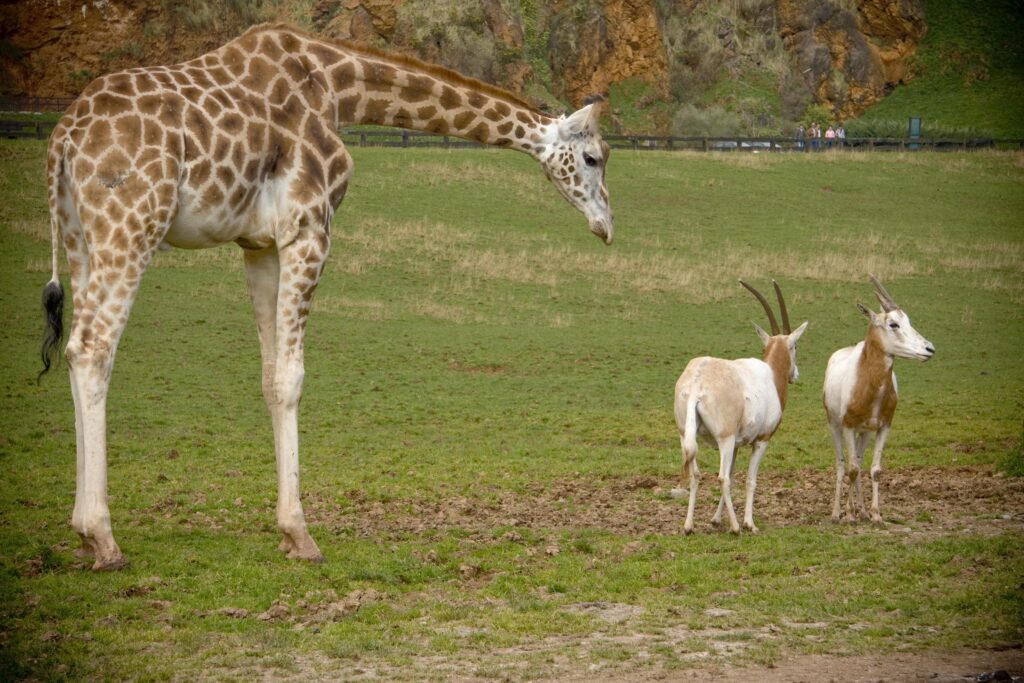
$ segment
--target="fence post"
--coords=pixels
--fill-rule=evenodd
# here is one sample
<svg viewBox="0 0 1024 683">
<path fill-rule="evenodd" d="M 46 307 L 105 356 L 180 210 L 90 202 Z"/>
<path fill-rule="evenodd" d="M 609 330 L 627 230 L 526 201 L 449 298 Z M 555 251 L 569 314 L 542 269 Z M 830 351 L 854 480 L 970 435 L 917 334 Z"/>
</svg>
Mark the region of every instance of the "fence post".
<svg viewBox="0 0 1024 683">
<path fill-rule="evenodd" d="M 365 147 L 367 143 L 367 136 L 365 132 L 360 132 L 359 146 L 361 147 Z"/>
<path fill-rule="evenodd" d="M 35 135 L 37 140 L 43 140 L 44 138 L 42 128 L 42 124 L 39 122 L 35 122 Z"/>
<path fill-rule="evenodd" d="M 702 151 L 707 152 L 708 150 L 708 142 L 707 138 L 702 138 Z"/>
<path fill-rule="evenodd" d="M 404 149 L 408 147 L 409 139 L 409 135 L 408 131 L 402 130 L 402 140 L 401 145 Z"/>
<path fill-rule="evenodd" d="M 448 149 L 450 148 L 450 143 L 449 136 L 445 135 L 444 135 L 442 139 L 443 148 Z"/>
</svg>

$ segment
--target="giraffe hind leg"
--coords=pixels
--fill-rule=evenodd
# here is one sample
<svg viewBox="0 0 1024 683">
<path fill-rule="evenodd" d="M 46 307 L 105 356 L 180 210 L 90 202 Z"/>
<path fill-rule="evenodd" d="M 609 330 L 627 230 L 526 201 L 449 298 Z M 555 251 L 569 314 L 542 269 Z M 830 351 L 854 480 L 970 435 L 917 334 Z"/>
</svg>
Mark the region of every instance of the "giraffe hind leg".
<svg viewBox="0 0 1024 683">
<path fill-rule="evenodd" d="M 94 244 L 87 254 L 81 249 L 68 251 L 74 298 L 75 311 L 65 353 L 68 365 L 76 414 L 77 484 L 72 526 L 83 541 L 78 556 L 94 558 L 93 570 L 115 570 L 128 564 L 113 535 L 107 493 L 107 396 L 117 348 L 144 273 L 159 238 L 157 228 L 134 240 L 124 225 L 113 225 L 109 231 L 123 236 L 124 249 L 115 249 L 110 242 Z"/>
</svg>

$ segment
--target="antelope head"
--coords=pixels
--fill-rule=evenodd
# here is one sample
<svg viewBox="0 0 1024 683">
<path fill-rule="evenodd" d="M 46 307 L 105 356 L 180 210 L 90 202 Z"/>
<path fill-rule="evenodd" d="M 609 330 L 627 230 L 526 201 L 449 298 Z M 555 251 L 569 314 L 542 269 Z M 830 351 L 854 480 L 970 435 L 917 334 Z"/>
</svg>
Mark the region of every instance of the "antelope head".
<svg viewBox="0 0 1024 683">
<path fill-rule="evenodd" d="M 780 287 L 777 282 L 773 280 L 773 284 L 778 301 L 782 320 L 782 326 L 781 330 L 769 303 L 761 293 L 741 279 L 740 283 L 754 295 L 762 305 L 767 315 L 771 331 L 771 335 L 754 322 L 754 326 L 765 347 L 765 353 L 766 359 L 772 350 L 768 347 L 778 344 L 783 344 L 789 355 L 789 364 L 788 383 L 796 383 L 799 379 L 799 372 L 796 360 L 796 343 L 809 325 L 807 321 L 800 325 L 794 332 L 791 328 L 787 309 Z"/>
<path fill-rule="evenodd" d="M 935 352 L 934 346 L 912 327 L 909 317 L 894 300 L 879 280 L 873 275 L 868 275 L 875 287 L 875 293 L 883 309 L 877 314 L 858 302 L 857 307 L 870 321 L 871 328 L 875 330 L 884 352 L 888 355 L 923 361 L 931 359 Z"/>
</svg>

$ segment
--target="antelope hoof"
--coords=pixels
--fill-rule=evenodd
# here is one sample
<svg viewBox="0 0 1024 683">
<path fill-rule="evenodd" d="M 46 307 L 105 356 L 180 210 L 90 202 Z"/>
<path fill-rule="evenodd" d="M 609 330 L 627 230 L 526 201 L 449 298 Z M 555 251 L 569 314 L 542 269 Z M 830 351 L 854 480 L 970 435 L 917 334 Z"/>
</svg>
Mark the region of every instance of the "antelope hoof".
<svg viewBox="0 0 1024 683">
<path fill-rule="evenodd" d="M 842 522 L 842 514 L 838 511 L 833 511 L 831 515 L 831 520 L 833 523 L 838 524 Z"/>
<path fill-rule="evenodd" d="M 79 559 L 92 559 L 95 557 L 95 553 L 91 546 L 87 542 L 83 541 L 81 546 L 73 551 L 73 556 Z"/>
<path fill-rule="evenodd" d="M 92 567 L 92 571 L 114 571 L 119 570 L 128 566 L 129 562 L 119 551 L 117 554 L 109 557 L 98 557 Z"/>
<path fill-rule="evenodd" d="M 871 521 L 874 525 L 879 526 L 884 526 L 885 523 L 881 515 L 877 512 L 872 512 L 871 517 Z"/>
<path fill-rule="evenodd" d="M 683 534 L 686 536 L 690 536 L 693 532 L 693 526 L 691 525 L 684 525 L 683 530 Z"/>
<path fill-rule="evenodd" d="M 278 549 L 287 552 L 287 559 L 298 560 L 303 560 L 318 563 L 323 562 L 324 557 L 314 540 L 306 533 L 302 538 L 297 539 L 286 533 Z"/>
<path fill-rule="evenodd" d="M 753 522 L 747 523 L 745 522 L 743 527 L 753 534 L 759 534 L 759 529 Z"/>
</svg>

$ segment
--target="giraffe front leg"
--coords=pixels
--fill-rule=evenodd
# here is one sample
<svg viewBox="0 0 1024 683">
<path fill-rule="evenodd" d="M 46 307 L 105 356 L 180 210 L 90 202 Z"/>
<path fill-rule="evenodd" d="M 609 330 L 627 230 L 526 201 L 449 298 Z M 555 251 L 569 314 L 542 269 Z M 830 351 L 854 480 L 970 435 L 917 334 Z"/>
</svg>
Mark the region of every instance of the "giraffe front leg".
<svg viewBox="0 0 1024 683">
<path fill-rule="evenodd" d="M 279 548 L 288 554 L 288 558 L 322 561 L 323 555 L 308 532 L 301 503 L 299 484 L 298 411 L 304 373 L 303 352 L 303 334 L 313 290 L 327 249 L 313 249 L 301 236 L 282 251 L 273 248 L 245 253 L 245 261 L 249 288 L 258 327 L 262 360 L 262 384 L 263 394 L 272 420 L 279 491 L 276 515 L 278 526 L 283 535 Z M 309 278 L 306 262 L 295 267 L 300 252 L 320 254 L 314 273 L 316 278 Z"/>
</svg>

